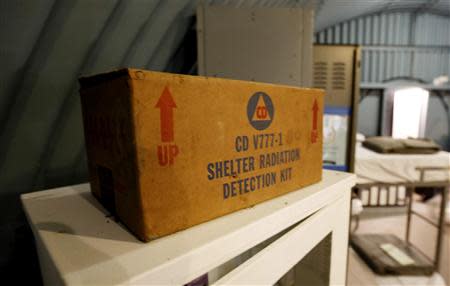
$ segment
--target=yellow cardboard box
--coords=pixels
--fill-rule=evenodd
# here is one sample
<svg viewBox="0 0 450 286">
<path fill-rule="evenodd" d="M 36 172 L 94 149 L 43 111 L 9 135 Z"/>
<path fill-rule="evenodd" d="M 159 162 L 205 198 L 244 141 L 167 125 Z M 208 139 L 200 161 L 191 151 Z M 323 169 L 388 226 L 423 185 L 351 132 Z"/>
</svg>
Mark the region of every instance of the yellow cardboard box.
<svg viewBox="0 0 450 286">
<path fill-rule="evenodd" d="M 132 69 L 123 69 L 103 74 L 80 78 L 83 117 L 92 191 L 108 210 L 112 212 L 134 233 L 142 240 L 146 241 L 172 233 L 295 190 L 320 180 L 322 172 L 322 131 L 323 91 L 317 90 L 241 81 L 163 73 Z"/>
</svg>

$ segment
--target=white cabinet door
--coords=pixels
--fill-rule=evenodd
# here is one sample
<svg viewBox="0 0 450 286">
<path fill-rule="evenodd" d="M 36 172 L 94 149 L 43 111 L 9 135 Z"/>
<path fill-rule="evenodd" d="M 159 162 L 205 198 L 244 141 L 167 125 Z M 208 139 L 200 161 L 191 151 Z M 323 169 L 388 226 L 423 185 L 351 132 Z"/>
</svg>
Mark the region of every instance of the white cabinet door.
<svg viewBox="0 0 450 286">
<path fill-rule="evenodd" d="M 344 285 L 346 276 L 348 233 L 348 223 L 350 203 L 349 196 L 346 195 L 328 206 L 320 210 L 291 230 L 272 243 L 241 265 L 217 281 L 214 285 L 273 285 L 288 271 L 293 267 L 319 243 L 330 233 L 332 233 L 332 238 L 330 274 L 329 279 L 331 285 Z"/>
</svg>

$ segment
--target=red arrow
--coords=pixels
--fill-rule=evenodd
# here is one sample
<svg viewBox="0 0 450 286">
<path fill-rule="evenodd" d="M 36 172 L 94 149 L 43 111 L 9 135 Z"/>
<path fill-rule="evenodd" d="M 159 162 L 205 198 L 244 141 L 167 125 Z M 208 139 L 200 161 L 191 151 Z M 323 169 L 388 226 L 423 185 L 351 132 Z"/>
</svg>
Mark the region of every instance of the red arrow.
<svg viewBox="0 0 450 286">
<path fill-rule="evenodd" d="M 173 112 L 173 108 L 177 107 L 167 86 L 166 86 L 163 91 L 155 107 L 156 108 L 160 108 L 160 120 L 161 138 L 162 142 L 170 142 L 174 141 L 174 133 Z"/>
<path fill-rule="evenodd" d="M 319 108 L 317 102 L 317 100 L 315 99 L 312 110 L 313 110 L 313 130 L 317 130 L 317 119 L 318 119 L 317 117 Z"/>
</svg>

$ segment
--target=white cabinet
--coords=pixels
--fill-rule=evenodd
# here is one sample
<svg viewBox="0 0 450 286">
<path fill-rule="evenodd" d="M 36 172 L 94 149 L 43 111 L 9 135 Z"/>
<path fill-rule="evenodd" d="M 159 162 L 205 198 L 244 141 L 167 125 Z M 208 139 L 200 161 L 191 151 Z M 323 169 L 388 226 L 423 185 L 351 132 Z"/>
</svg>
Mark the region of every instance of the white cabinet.
<svg viewBox="0 0 450 286">
<path fill-rule="evenodd" d="M 207 272 L 216 273 L 216 284 L 274 284 L 321 241 L 331 233 L 331 248 L 329 284 L 345 284 L 347 260 L 347 253 L 350 201 L 350 190 L 356 181 L 354 175 L 324 170 L 323 180 L 319 183 L 240 211 L 147 243 L 140 242 L 121 225 L 113 220 L 90 193 L 88 184 L 67 187 L 22 195 L 22 202 L 35 237 L 44 281 L 47 285 L 62 284 L 151 284 L 178 285 L 186 283 Z M 217 277 L 217 267 L 248 251 L 269 238 L 273 239 L 255 254 L 223 276 Z"/>
</svg>

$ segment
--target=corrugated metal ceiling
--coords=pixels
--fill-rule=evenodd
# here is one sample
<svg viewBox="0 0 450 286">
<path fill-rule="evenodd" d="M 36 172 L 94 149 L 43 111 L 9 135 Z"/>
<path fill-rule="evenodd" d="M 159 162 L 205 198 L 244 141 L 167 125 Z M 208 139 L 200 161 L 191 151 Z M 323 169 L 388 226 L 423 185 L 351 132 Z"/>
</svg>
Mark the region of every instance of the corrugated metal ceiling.
<svg viewBox="0 0 450 286">
<path fill-rule="evenodd" d="M 364 1 L 352 0 L 321 0 L 316 3 L 316 31 L 318 31 L 346 20 L 364 15 L 382 12 L 394 12 L 411 11 L 419 13 L 429 13 L 450 16 L 450 0 L 368 0 Z"/>
<path fill-rule="evenodd" d="M 325 44 L 355 44 L 362 45 L 362 51 L 361 86 L 371 86 L 394 78 L 403 77 L 418 79 L 430 83 L 436 77 L 450 74 L 450 18 L 426 13 L 417 14 L 412 12 L 391 12 L 387 13 L 374 14 L 349 20 L 316 33 L 316 43 Z"/>
<path fill-rule="evenodd" d="M 205 2 L 210 4 L 219 5 L 224 5 L 236 7 L 291 7 L 307 5 L 314 6 L 316 13 L 316 17 L 315 21 L 316 27 L 315 31 L 320 31 L 326 28 L 347 20 L 369 14 L 373 14 L 381 12 L 406 12 L 429 13 L 447 16 L 450 15 L 450 0 L 367 0 L 363 1 L 359 0 L 211 0 Z"/>
</svg>

